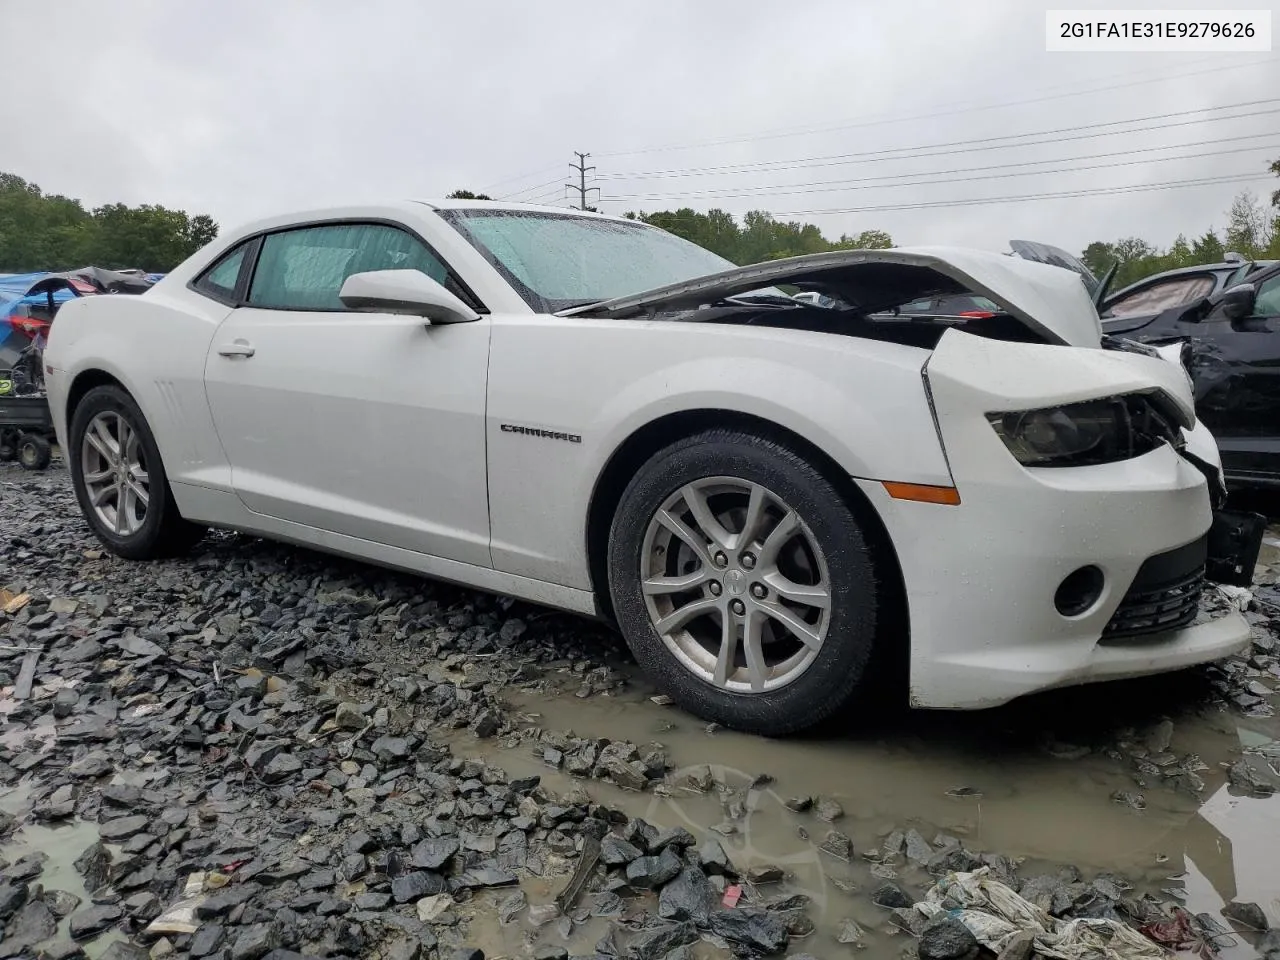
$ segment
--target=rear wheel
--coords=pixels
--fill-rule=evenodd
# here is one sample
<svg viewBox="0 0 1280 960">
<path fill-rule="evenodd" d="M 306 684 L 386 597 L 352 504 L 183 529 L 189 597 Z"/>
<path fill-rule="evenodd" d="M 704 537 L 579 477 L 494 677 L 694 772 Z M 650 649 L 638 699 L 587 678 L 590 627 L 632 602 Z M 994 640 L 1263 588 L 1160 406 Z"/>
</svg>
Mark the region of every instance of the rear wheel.
<svg viewBox="0 0 1280 960">
<path fill-rule="evenodd" d="M 744 431 L 714 430 L 680 441 L 654 455 L 638 472 L 623 494 L 612 524 L 609 552 L 610 589 L 619 625 L 638 661 L 667 693 L 692 712 L 731 727 L 769 735 L 792 733 L 821 721 L 851 702 L 870 656 L 876 626 L 877 586 L 872 558 L 856 520 L 830 482 L 805 459 L 784 445 Z"/>
<path fill-rule="evenodd" d="M 144 560 L 183 553 L 203 535 L 204 529 L 183 519 L 176 508 L 156 442 L 139 408 L 130 395 L 119 386 L 105 385 L 91 389 L 77 405 L 71 419 L 67 455 L 76 495 L 83 513 L 94 532 L 112 552 L 127 559 Z"/>
</svg>

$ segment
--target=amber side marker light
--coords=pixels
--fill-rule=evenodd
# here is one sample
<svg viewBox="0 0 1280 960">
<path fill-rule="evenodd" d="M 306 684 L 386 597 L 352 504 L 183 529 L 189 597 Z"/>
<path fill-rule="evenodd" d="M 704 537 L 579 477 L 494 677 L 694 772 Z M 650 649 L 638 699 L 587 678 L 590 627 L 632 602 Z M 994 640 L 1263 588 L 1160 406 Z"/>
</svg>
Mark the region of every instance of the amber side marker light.
<svg viewBox="0 0 1280 960">
<path fill-rule="evenodd" d="M 883 485 L 891 497 L 897 499 L 948 505 L 959 505 L 961 502 L 958 490 L 953 487 L 884 481 Z"/>
</svg>

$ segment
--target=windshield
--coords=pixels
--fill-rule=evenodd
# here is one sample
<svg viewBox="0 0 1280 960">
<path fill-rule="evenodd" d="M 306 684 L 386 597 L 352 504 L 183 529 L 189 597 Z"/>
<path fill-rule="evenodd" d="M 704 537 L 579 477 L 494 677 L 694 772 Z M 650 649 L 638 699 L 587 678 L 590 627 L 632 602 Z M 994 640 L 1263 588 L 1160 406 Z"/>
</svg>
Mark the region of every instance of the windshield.
<svg viewBox="0 0 1280 960">
<path fill-rule="evenodd" d="M 559 214 L 536 211 L 479 209 L 448 209 L 438 211 L 506 277 L 534 311 L 551 312 L 632 294 L 734 268 L 735 264 L 690 242 L 643 223 L 626 223 L 585 214 Z"/>
</svg>

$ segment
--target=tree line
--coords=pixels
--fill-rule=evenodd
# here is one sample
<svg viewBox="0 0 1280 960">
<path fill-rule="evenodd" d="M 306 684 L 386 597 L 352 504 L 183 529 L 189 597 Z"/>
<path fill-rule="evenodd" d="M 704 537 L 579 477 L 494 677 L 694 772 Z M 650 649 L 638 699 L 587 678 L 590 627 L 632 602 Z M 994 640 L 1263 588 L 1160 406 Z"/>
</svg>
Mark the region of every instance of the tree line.
<svg viewBox="0 0 1280 960">
<path fill-rule="evenodd" d="M 1081 258 L 1092 271 L 1100 276 L 1115 263 L 1119 264 L 1111 289 L 1116 290 L 1153 274 L 1182 267 L 1221 262 L 1228 252 L 1238 253 L 1249 260 L 1280 259 L 1280 189 L 1272 197 L 1272 207 L 1268 210 L 1253 192 L 1246 190 L 1236 196 L 1226 214 L 1226 222 L 1220 234 L 1213 226 L 1191 239 L 1181 233 L 1169 247 L 1162 249 L 1139 237 L 1132 236 L 1109 242 L 1098 241 L 1088 244 Z M 1280 176 L 1280 160 L 1270 166 Z"/>
<path fill-rule="evenodd" d="M 13 174 L 0 171 L 0 274 L 72 269 L 88 265 L 118 269 L 137 268 L 150 272 L 167 272 L 217 236 L 218 227 L 210 216 L 146 204 L 135 207 L 117 203 L 86 210 L 79 200 L 42 192 L 39 186 Z"/>
<path fill-rule="evenodd" d="M 0 172 L 0 273 L 67 269 L 89 264 L 111 268 L 136 268 L 165 273 L 218 235 L 218 226 L 209 216 L 152 205 L 107 204 L 87 211 L 79 200 L 42 192 L 39 186 L 13 174 Z M 1221 261 L 1229 250 L 1251 259 L 1280 259 L 1280 192 L 1273 192 L 1269 209 L 1250 191 L 1241 192 L 1233 201 L 1221 233 L 1214 226 L 1191 238 L 1182 233 L 1165 249 L 1136 236 L 1090 243 L 1082 253 L 1082 260 L 1099 276 L 1118 262 L 1114 290 L 1149 275 L 1174 268 Z M 674 210 L 627 212 L 626 217 L 658 226 L 740 264 L 843 249 L 881 249 L 893 246 L 891 235 L 873 228 L 830 239 L 815 224 L 779 220 L 763 209 L 746 213 L 740 220 L 720 208 L 701 212 L 686 207 Z M 488 196 L 457 189 L 449 197 L 488 200 Z M 1280 177 L 1279 159 L 1269 169 Z"/>
</svg>

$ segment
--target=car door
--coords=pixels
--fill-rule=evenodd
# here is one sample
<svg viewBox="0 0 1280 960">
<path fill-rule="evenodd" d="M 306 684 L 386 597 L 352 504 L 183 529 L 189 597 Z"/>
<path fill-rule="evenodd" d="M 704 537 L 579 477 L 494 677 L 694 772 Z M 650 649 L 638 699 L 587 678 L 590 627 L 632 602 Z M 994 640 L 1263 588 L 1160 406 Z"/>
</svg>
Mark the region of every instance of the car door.
<svg viewBox="0 0 1280 960">
<path fill-rule="evenodd" d="M 1198 415 L 1217 437 L 1226 473 L 1240 479 L 1280 479 L 1280 267 L 1250 279 L 1258 287 L 1253 315 L 1232 321 L 1212 316 L 1196 325 L 1193 370 L 1196 378 Z"/>
<path fill-rule="evenodd" d="M 240 303 L 216 329 L 205 364 L 206 391 L 217 430 L 231 467 L 231 486 L 250 511 L 279 520 L 469 564 L 490 565 L 484 422 L 490 324 L 484 315 L 476 322 L 434 325 L 413 316 L 348 311 L 338 297 L 343 281 L 354 273 L 384 269 L 418 268 L 481 307 L 426 243 L 397 224 L 340 222 L 316 224 L 269 233 L 260 238 L 252 276 L 243 282 Z"/>
</svg>

